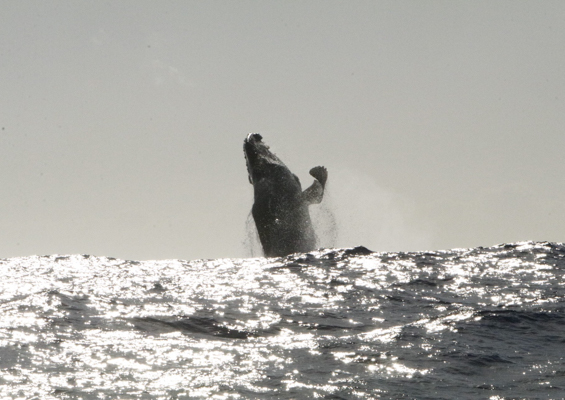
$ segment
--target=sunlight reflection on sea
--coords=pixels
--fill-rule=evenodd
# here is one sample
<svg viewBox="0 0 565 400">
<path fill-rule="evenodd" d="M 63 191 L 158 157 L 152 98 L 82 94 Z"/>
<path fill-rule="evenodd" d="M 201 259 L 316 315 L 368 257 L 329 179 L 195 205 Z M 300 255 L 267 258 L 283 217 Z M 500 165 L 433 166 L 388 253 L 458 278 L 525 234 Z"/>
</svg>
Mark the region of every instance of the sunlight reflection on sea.
<svg viewBox="0 0 565 400">
<path fill-rule="evenodd" d="M 253 258 L 249 259 L 129 261 L 83 255 L 27 257 L 0 260 L 0 398 L 152 398 L 282 399 L 323 398 L 479 398 L 509 395 L 527 398 L 559 397 L 565 393 L 565 370 L 562 347 L 565 337 L 563 268 L 565 247 L 559 244 L 529 242 L 485 248 L 413 253 L 370 253 L 362 249 L 325 250 L 278 259 Z"/>
</svg>

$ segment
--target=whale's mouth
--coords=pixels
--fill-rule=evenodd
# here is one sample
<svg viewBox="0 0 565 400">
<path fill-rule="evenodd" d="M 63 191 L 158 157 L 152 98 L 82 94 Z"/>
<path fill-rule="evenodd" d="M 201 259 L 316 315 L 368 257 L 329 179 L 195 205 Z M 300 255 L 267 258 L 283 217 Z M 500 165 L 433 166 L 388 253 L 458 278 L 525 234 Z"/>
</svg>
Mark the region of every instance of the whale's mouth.
<svg viewBox="0 0 565 400">
<path fill-rule="evenodd" d="M 270 150 L 269 146 L 262 141 L 263 137 L 258 133 L 249 133 L 244 141 L 244 151 L 250 182 L 252 184 L 257 173 L 261 174 L 261 171 L 272 165 L 284 166 L 284 163 L 274 154 Z"/>
<path fill-rule="evenodd" d="M 246 139 L 246 142 L 251 142 L 249 141 L 255 142 L 259 142 L 264 138 L 258 133 L 249 133 Z"/>
<path fill-rule="evenodd" d="M 244 152 L 248 173 L 249 182 L 253 185 L 252 169 L 256 162 L 260 152 L 258 148 L 259 142 L 262 146 L 266 146 L 262 142 L 262 136 L 257 133 L 249 133 L 244 141 Z"/>
<path fill-rule="evenodd" d="M 269 148 L 264 142 L 262 142 L 263 137 L 258 133 L 249 133 L 244 141 L 244 151 L 247 158 L 251 158 L 255 159 L 257 156 L 262 155 L 264 156 L 270 153 Z"/>
</svg>

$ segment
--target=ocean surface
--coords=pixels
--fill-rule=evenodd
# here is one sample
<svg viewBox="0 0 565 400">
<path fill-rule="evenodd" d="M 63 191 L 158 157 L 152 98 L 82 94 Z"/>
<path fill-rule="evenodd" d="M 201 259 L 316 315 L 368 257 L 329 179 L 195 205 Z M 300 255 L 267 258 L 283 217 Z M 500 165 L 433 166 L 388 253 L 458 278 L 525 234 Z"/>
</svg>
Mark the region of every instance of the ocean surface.
<svg viewBox="0 0 565 400">
<path fill-rule="evenodd" d="M 135 261 L 84 255 L 59 255 L 24 257 L 0 260 L 0 399 L 491 399 L 565 399 L 565 244 L 542 242 L 523 242 L 482 248 L 403 253 L 372 253 L 364 248 L 322 250 L 283 258 Z"/>
</svg>

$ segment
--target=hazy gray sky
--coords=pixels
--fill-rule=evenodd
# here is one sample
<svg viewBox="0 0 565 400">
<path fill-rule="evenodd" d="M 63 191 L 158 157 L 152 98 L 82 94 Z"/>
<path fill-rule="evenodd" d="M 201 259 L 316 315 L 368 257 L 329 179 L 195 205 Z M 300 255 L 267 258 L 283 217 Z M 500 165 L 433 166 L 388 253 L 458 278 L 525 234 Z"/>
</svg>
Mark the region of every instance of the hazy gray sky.
<svg viewBox="0 0 565 400">
<path fill-rule="evenodd" d="M 243 244 L 252 196 L 241 145 L 248 132 L 260 132 L 274 151 L 300 177 L 304 188 L 310 184 L 309 167 L 321 164 L 329 169 L 329 190 L 326 207 L 331 207 L 338 225 L 337 246 L 364 245 L 375 250 L 414 250 L 485 246 L 521 240 L 565 241 L 565 165 L 562 154 L 565 144 L 565 1 L 137 1 L 13 1 L 0 4 L 0 162 L 1 192 L 0 257 L 42 254 L 83 253 L 137 259 L 242 257 L 250 254 Z"/>
</svg>

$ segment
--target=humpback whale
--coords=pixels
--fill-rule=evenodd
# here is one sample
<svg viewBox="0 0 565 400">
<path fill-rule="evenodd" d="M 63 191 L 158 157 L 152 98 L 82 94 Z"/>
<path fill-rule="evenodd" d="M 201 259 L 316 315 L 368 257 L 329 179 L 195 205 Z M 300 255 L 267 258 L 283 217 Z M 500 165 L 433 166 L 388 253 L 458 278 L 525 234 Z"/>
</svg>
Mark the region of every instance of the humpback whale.
<svg viewBox="0 0 565 400">
<path fill-rule="evenodd" d="M 291 172 L 288 168 L 269 148 L 262 140 L 262 136 L 257 133 L 250 133 L 244 141 L 244 148 L 249 180 L 254 188 L 254 202 L 252 208 L 252 215 L 256 225 L 265 257 L 279 257 L 294 253 L 313 251 L 316 247 L 316 237 L 310 217 L 308 206 L 322 201 L 325 186 L 327 179 L 327 171 L 325 167 L 319 166 L 312 168 L 309 172 L 315 179 L 311 186 L 303 191 L 298 177 Z"/>
</svg>

